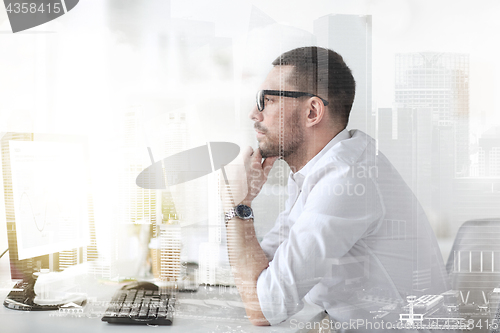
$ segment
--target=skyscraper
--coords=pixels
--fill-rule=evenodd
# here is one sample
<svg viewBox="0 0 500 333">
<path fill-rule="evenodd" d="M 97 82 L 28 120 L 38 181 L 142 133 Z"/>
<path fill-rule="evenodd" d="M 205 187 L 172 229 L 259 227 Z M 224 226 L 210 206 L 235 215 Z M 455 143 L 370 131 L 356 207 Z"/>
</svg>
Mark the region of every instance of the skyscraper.
<svg viewBox="0 0 500 333">
<path fill-rule="evenodd" d="M 378 129 L 377 138 L 379 150 L 389 159 L 418 198 L 420 203 L 427 212 L 435 209 L 432 198 L 436 196 L 436 188 L 433 184 L 432 180 L 433 136 L 433 129 L 431 119 L 431 110 L 427 108 L 382 108 L 378 109 Z M 436 232 L 437 226 L 433 224 L 431 219 L 431 223 Z"/>
<path fill-rule="evenodd" d="M 489 177 L 500 177 L 500 126 L 496 126 L 488 130 L 479 138 L 478 157 L 478 161 L 475 174 L 470 176 Z"/>
<path fill-rule="evenodd" d="M 431 108 L 433 125 L 437 131 L 453 142 L 445 142 L 446 145 L 452 144 L 453 171 L 451 170 L 454 176 L 468 176 L 469 166 L 469 54 L 448 53 L 423 52 L 417 53 L 396 54 L 396 61 L 395 95 L 396 103 L 409 108 Z"/>
<path fill-rule="evenodd" d="M 314 21 L 314 35 L 317 36 L 317 41 L 319 46 L 326 47 L 335 51 L 341 55 L 346 63 L 350 68 L 356 82 L 356 93 L 349 121 L 349 127 L 359 129 L 373 136 L 375 131 L 374 120 L 372 113 L 372 19 L 370 15 L 365 16 L 349 15 L 326 15 Z"/>
<path fill-rule="evenodd" d="M 141 137 L 144 136 L 142 121 L 139 110 L 132 110 L 124 113 L 124 165 L 121 189 L 122 201 L 121 214 L 123 214 L 122 221 L 126 223 L 156 223 L 157 216 L 156 215 L 157 197 L 156 192 L 148 189 L 144 189 L 136 185 L 136 178 L 139 173 L 149 165 L 140 159 L 138 152 L 147 148 L 141 145 Z"/>
<path fill-rule="evenodd" d="M 425 189 L 426 195 L 420 197 L 433 226 L 439 226 L 442 230 L 435 230 L 438 236 L 446 237 L 454 226 L 453 216 L 454 205 L 453 201 L 454 191 L 454 182 L 457 177 L 465 177 L 469 175 L 470 164 L 469 149 L 469 56 L 464 54 L 426 52 L 416 53 L 397 54 L 395 60 L 395 100 L 398 107 L 415 110 L 420 120 L 420 113 L 426 112 L 427 134 L 420 138 L 428 137 L 426 148 L 420 155 L 422 157 L 413 161 L 413 167 L 421 176 L 413 186 L 417 188 Z M 398 132 L 406 130 L 398 125 Z"/>
<path fill-rule="evenodd" d="M 454 208 L 453 213 L 454 229 L 458 229 L 461 224 L 468 220 L 500 216 L 500 207 L 497 202 L 500 202 L 500 126 L 494 126 L 483 133 L 478 140 L 477 151 L 477 157 L 471 167 L 470 177 L 462 177 L 454 180 L 453 193 L 453 204 Z"/>
</svg>

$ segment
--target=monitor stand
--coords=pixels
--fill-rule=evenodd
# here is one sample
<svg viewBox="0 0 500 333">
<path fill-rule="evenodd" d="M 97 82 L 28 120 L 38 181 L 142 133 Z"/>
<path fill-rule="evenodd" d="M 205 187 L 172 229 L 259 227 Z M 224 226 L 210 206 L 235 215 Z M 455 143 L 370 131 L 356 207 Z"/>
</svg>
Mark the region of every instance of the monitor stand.
<svg viewBox="0 0 500 333">
<path fill-rule="evenodd" d="M 7 296 L 3 303 L 5 307 L 15 310 L 28 311 L 58 310 L 63 304 L 51 305 L 40 305 L 35 303 L 34 300 L 36 296 L 34 289 L 34 286 L 37 279 L 37 275 L 33 275 L 30 279 L 19 281 L 13 288 Z"/>
</svg>

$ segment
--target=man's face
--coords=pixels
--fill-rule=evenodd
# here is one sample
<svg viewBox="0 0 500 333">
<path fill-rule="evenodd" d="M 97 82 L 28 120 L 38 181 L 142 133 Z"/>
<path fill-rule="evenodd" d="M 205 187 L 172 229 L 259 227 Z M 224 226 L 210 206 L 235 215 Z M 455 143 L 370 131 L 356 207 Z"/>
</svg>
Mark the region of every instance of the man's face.
<svg viewBox="0 0 500 333">
<path fill-rule="evenodd" d="M 259 143 L 259 148 L 263 157 L 280 156 L 280 132 L 283 128 L 283 148 L 282 157 L 286 158 L 292 154 L 299 151 L 304 139 L 304 129 L 301 120 L 303 104 L 303 99 L 266 95 L 265 100 L 264 109 L 261 113 L 255 106 L 249 116 L 254 122 L 254 127 L 257 133 L 256 136 Z M 270 90 L 297 91 L 299 90 L 287 83 L 287 78 L 294 69 L 292 66 L 276 66 L 270 72 L 261 86 L 261 89 Z M 284 84 L 280 88 L 280 81 Z M 279 80 L 281 76 L 284 80 Z M 283 126 L 280 125 L 283 121 Z"/>
</svg>

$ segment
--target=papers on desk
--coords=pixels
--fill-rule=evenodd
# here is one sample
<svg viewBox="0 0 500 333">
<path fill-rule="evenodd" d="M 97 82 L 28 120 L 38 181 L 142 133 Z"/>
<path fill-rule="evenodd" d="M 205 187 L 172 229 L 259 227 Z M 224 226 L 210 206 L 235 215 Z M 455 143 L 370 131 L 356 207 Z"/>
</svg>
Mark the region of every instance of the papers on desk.
<svg viewBox="0 0 500 333">
<path fill-rule="evenodd" d="M 72 266 L 61 272 L 51 272 L 40 274 L 37 279 L 34 288 L 35 294 L 37 295 L 34 300 L 35 303 L 41 305 L 55 305 L 73 303 L 77 305 L 82 305 L 86 300 L 86 294 L 76 291 L 79 285 L 81 285 L 81 280 L 85 278 L 88 268 L 87 263 Z"/>
<path fill-rule="evenodd" d="M 62 307 L 81 307 L 87 299 L 87 295 L 83 293 L 61 293 L 55 298 L 43 298 L 36 296 L 33 303 L 40 305 L 57 305 L 62 304 Z"/>
</svg>

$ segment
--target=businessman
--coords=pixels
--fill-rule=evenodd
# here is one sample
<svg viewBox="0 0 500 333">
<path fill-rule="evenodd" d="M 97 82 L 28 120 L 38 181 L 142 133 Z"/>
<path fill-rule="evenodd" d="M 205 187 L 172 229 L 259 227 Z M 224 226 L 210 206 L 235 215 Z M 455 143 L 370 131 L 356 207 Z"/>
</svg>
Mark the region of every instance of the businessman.
<svg viewBox="0 0 500 333">
<path fill-rule="evenodd" d="M 365 327 L 356 327 L 356 331 L 369 330 L 375 320 L 373 312 L 388 304 L 406 304 L 406 297 L 440 293 L 449 289 L 443 262 L 434 234 L 422 209 L 414 195 L 384 155 L 377 151 L 374 140 L 361 131 L 346 129 L 355 92 L 355 82 L 350 70 L 340 55 L 331 50 L 315 47 L 303 47 L 283 53 L 273 63 L 273 67 L 257 92 L 256 104 L 250 114 L 259 144 L 258 149 L 247 148 L 243 155 L 246 176 L 239 187 L 235 185 L 227 188 L 225 204 L 229 259 L 238 289 L 251 322 L 256 325 L 272 325 L 282 322 L 300 310 L 305 300 L 320 306 L 337 322 L 348 323 L 355 319 L 360 323 L 365 322 Z M 285 159 L 291 170 L 288 180 L 288 199 L 274 226 L 261 242 L 257 240 L 253 223 L 252 203 L 266 181 L 272 165 L 279 158 Z M 346 331 L 353 328 L 346 325 Z"/>
</svg>

